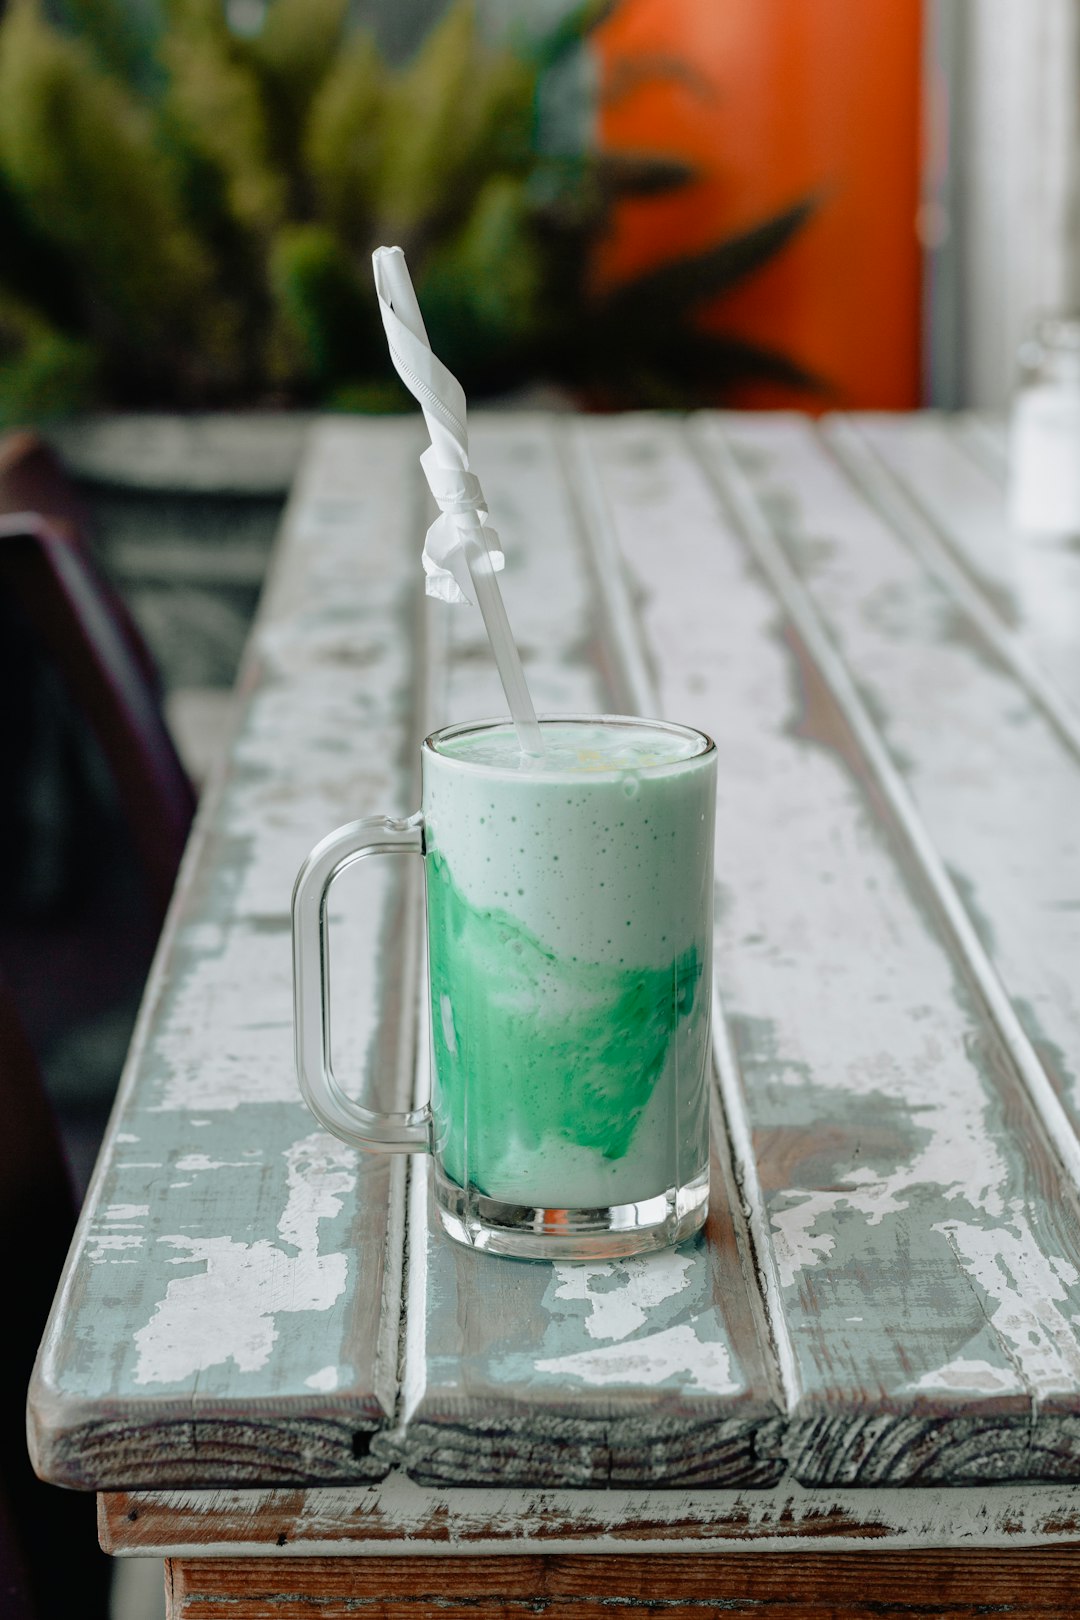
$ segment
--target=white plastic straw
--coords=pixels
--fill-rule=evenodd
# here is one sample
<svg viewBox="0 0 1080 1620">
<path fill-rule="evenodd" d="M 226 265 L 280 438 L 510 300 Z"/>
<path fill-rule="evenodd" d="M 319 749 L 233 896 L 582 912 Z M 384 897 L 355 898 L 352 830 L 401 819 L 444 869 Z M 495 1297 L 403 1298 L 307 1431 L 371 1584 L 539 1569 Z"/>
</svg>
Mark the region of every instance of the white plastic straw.
<svg viewBox="0 0 1080 1620">
<path fill-rule="evenodd" d="M 433 355 L 402 249 L 381 247 L 373 255 L 373 267 L 391 358 L 403 382 L 422 407 L 437 467 L 447 472 L 469 473 L 465 396 L 455 376 Z M 540 756 L 544 751 L 543 740 L 497 580 L 496 567 L 503 559 L 493 556 L 482 513 L 487 516 L 482 494 L 474 477 L 467 498 L 446 501 L 443 509 L 451 514 L 523 753 Z"/>
</svg>

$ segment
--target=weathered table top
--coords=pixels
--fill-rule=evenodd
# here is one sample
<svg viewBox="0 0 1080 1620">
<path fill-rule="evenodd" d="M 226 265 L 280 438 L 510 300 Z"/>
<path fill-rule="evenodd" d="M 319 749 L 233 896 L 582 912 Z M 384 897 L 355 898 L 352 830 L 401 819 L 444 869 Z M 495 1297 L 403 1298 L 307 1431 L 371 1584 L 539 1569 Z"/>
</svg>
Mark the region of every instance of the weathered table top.
<svg viewBox="0 0 1080 1620">
<path fill-rule="evenodd" d="M 313 431 L 241 679 L 242 720 L 224 772 L 202 806 L 112 1123 L 31 1390 L 36 1465 L 53 1481 L 111 1492 L 112 1545 L 140 1551 L 219 1539 L 243 1548 L 275 1533 L 302 1548 L 530 1537 L 545 1546 L 867 1534 L 895 1541 L 1080 1535 L 1080 1144 L 1080 550 L 1012 535 L 1004 517 L 1001 430 L 976 418 L 735 416 L 586 418 L 475 416 L 473 457 L 510 556 L 504 589 L 539 710 L 659 713 L 709 730 L 721 751 L 717 864 L 716 1176 L 705 1238 L 653 1258 L 601 1264 L 523 1264 L 470 1254 L 442 1239 L 429 1217 L 426 1160 L 364 1160 L 316 1128 L 297 1096 L 292 1063 L 288 904 L 294 873 L 310 845 L 344 819 L 416 808 L 416 746 L 433 723 L 503 710 L 478 615 L 424 601 L 418 552 L 427 517 L 415 420 L 333 421 Z M 393 871 L 341 879 L 336 969 L 351 985 L 336 1067 L 399 1107 L 426 1087 L 417 898 Z"/>
</svg>

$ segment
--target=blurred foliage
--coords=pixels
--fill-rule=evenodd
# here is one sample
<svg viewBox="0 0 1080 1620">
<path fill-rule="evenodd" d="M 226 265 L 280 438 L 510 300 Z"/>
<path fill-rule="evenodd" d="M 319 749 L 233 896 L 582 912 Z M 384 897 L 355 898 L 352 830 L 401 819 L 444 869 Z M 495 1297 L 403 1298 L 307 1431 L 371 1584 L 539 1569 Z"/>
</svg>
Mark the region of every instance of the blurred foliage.
<svg viewBox="0 0 1080 1620">
<path fill-rule="evenodd" d="M 389 365 L 372 287 L 369 252 L 381 242 L 398 242 L 407 253 L 433 346 L 473 395 L 549 378 L 612 406 L 714 402 L 732 380 L 754 376 L 813 383 L 781 356 L 697 330 L 697 307 L 769 260 L 803 224 L 808 202 L 696 257 L 677 261 L 600 296 L 589 288 L 590 255 L 620 197 L 661 194 L 694 181 L 693 169 L 659 154 L 545 155 L 535 135 L 543 76 L 586 40 L 611 0 L 587 0 L 543 40 L 511 52 L 484 41 L 467 0 L 453 4 L 410 62 L 390 67 L 370 35 L 347 25 L 348 0 L 270 0 L 256 35 L 237 33 L 221 0 L 53 0 L 11 0 L 0 22 L 0 421 L 27 420 L 91 405 L 225 406 L 300 403 L 380 410 L 406 403 Z"/>
</svg>

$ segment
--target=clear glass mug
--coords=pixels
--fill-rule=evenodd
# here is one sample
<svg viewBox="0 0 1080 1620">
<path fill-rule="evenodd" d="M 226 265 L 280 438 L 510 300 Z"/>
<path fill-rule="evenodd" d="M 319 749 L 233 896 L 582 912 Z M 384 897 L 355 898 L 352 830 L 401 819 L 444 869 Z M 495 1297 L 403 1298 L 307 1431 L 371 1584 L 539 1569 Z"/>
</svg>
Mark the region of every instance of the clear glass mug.
<svg viewBox="0 0 1080 1620">
<path fill-rule="evenodd" d="M 404 821 L 375 817 L 351 823 L 323 839 L 301 867 L 292 900 L 297 1071 L 304 1100 L 323 1126 L 356 1147 L 383 1152 L 431 1152 L 436 1210 L 448 1235 L 472 1247 L 520 1257 L 579 1258 L 631 1255 L 681 1241 L 703 1224 L 708 1203 L 712 890 L 716 754 L 711 738 L 684 726 L 617 716 L 543 717 L 547 750 L 542 767 L 520 754 L 507 720 L 476 722 L 442 728 L 422 744 L 422 811 Z M 407 1114 L 381 1114 L 347 1097 L 333 1075 L 329 1050 L 327 894 L 337 874 L 362 857 L 402 853 L 422 856 L 426 877 L 432 1078 L 430 1103 Z"/>
</svg>

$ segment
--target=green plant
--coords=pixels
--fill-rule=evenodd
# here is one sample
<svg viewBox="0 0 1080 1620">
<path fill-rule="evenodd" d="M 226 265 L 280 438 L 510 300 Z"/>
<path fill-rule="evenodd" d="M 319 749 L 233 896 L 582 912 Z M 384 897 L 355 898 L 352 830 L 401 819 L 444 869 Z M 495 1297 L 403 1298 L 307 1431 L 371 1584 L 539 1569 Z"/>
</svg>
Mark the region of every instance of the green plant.
<svg viewBox="0 0 1080 1620">
<path fill-rule="evenodd" d="M 229 28 L 222 0 L 160 0 L 129 8 L 116 0 L 67 0 L 60 23 L 48 20 L 41 0 L 11 0 L 0 24 L 0 420 L 25 419 L 92 404 L 224 405 L 305 402 L 350 408 L 388 408 L 404 402 L 387 360 L 371 284 L 369 254 L 378 242 L 398 241 L 408 253 L 433 345 L 474 395 L 545 375 L 611 404 L 686 404 L 712 398 L 737 373 L 808 380 L 781 357 L 695 331 L 695 307 L 778 252 L 806 217 L 807 203 L 694 259 L 666 266 L 599 299 L 590 293 L 587 266 L 617 198 L 685 186 L 694 171 L 665 157 L 545 156 L 536 142 L 537 96 L 545 74 L 605 15 L 607 0 L 588 0 L 537 47 L 498 50 L 481 38 L 468 0 L 456 0 L 410 63 L 391 68 L 368 34 L 347 27 L 347 0 L 272 0 L 256 37 L 240 37 Z"/>
</svg>

